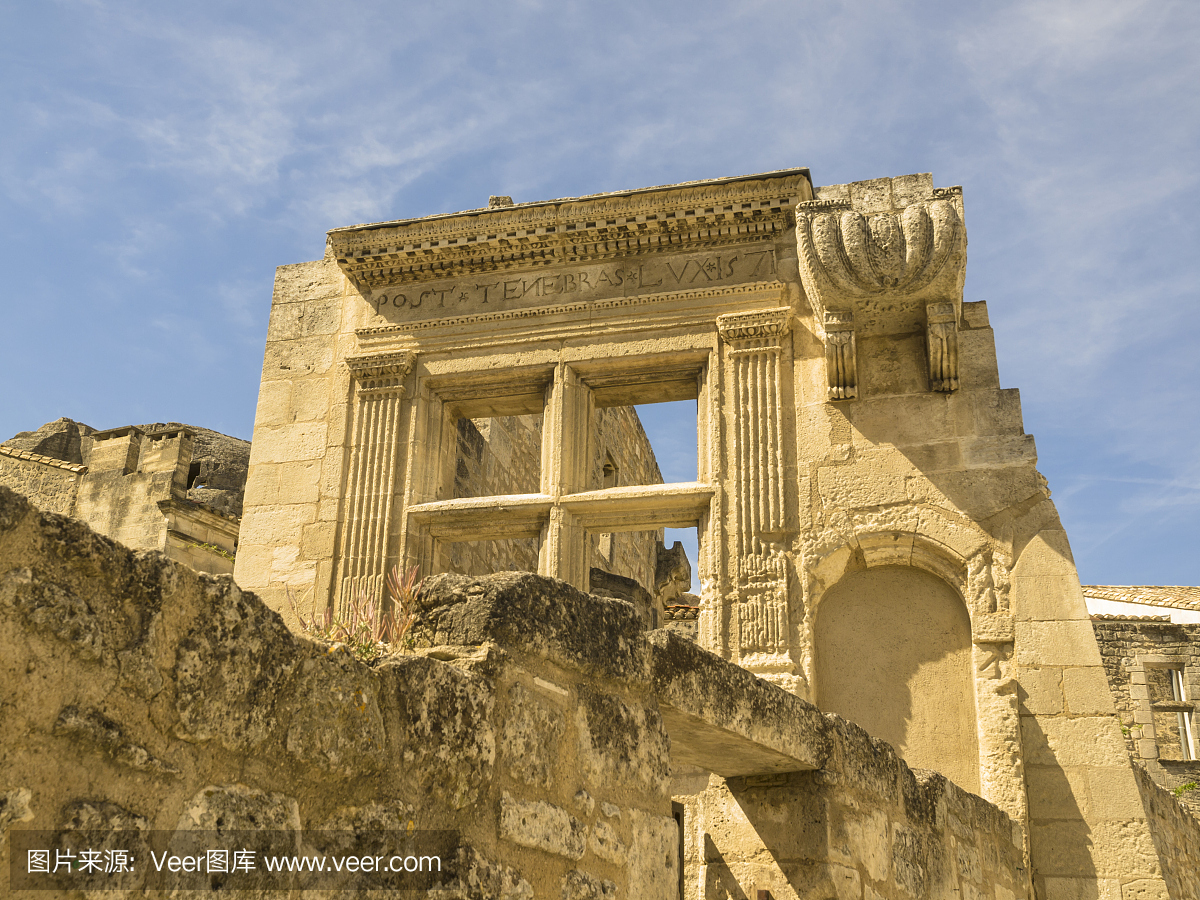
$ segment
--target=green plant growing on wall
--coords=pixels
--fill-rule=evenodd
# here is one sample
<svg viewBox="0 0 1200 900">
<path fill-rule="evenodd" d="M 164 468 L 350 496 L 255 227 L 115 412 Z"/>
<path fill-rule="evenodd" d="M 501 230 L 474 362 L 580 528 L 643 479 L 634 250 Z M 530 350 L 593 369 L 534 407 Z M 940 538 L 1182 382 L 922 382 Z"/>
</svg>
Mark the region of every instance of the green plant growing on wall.
<svg viewBox="0 0 1200 900">
<path fill-rule="evenodd" d="M 413 646 L 409 633 L 415 618 L 414 600 L 421 583 L 417 581 L 417 567 L 411 567 L 402 578 L 398 566 L 393 566 L 385 580 L 386 589 L 391 601 L 390 607 L 378 601 L 373 592 L 363 589 L 350 599 L 338 615 L 330 606 L 318 611 L 314 607 L 307 616 L 301 610 L 297 598 L 291 588 L 286 589 L 288 600 L 305 634 L 318 640 L 344 644 L 362 661 L 373 661 L 385 655 L 407 652 Z"/>
<path fill-rule="evenodd" d="M 1173 789 L 1172 793 L 1177 797 L 1181 797 L 1185 793 L 1190 791 L 1197 790 L 1200 786 L 1197 782 L 1189 782 Z"/>
</svg>

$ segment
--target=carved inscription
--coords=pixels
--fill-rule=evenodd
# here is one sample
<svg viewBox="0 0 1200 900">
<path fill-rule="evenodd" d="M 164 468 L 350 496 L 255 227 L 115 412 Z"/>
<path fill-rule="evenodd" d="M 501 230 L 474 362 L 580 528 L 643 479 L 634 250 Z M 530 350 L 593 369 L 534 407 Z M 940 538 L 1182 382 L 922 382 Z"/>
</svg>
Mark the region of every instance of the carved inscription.
<svg viewBox="0 0 1200 900">
<path fill-rule="evenodd" d="M 776 270 L 774 248 L 767 248 L 644 260 L 550 271 L 515 273 L 506 277 L 494 273 L 478 278 L 379 288 L 369 296 L 376 313 L 392 321 L 426 319 L 513 308 L 548 305 L 567 300 L 597 300 L 651 293 L 696 289 L 723 284 L 736 284 L 774 277 Z"/>
</svg>

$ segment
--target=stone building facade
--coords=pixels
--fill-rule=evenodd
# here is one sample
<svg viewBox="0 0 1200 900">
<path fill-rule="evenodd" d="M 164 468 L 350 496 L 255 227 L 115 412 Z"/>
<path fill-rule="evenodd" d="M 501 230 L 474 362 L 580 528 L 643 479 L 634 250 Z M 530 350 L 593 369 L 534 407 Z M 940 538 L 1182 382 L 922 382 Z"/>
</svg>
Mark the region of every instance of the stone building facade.
<svg viewBox="0 0 1200 900">
<path fill-rule="evenodd" d="M 0 484 L 28 496 L 43 509 L 79 518 L 100 532 L 136 549 L 157 550 L 202 572 L 221 573 L 233 572 L 250 443 L 205 429 L 168 422 L 99 431 L 64 417 L 33 432 L 22 432 L 0 445 Z"/>
<path fill-rule="evenodd" d="M 1196 698 L 1200 697 L 1200 624 L 1176 624 L 1166 616 L 1148 617 L 1096 615 L 1092 621 L 1129 754 L 1159 785 L 1176 792 L 1181 802 L 1200 818 L 1200 746 Z"/>
<path fill-rule="evenodd" d="M 964 298 L 966 236 L 961 189 L 936 187 L 928 174 L 815 188 L 806 169 L 487 209 L 333 230 L 323 259 L 278 269 L 265 357 L 236 578 L 279 610 L 290 587 L 330 604 L 399 564 L 444 571 L 447 549 L 465 541 L 535 541 L 538 572 L 588 591 L 600 535 L 695 526 L 700 538 L 696 632 L 700 646 L 828 712 L 843 714 L 895 748 L 910 766 L 936 770 L 1007 814 L 1023 854 L 1031 891 L 1044 898 L 1168 896 L 1171 876 L 1133 766 L 1067 540 L 1022 423 L 1018 391 L 1001 388 L 986 304 Z M 776 890 L 798 890 L 792 855 L 764 843 L 746 806 L 717 785 L 685 780 L 675 785 L 689 847 L 690 896 L 738 895 L 714 873 L 724 859 L 738 891 L 748 892 L 763 860 Z M 687 398 L 697 400 L 698 475 L 695 482 L 660 485 L 596 483 L 595 419 L 601 409 Z M 462 419 L 540 416 L 540 469 L 536 491 L 471 497 L 455 496 Z M 785 782 L 760 784 L 762 809 L 800 811 L 803 800 Z M 871 896 L 861 881 L 844 896 Z"/>
</svg>

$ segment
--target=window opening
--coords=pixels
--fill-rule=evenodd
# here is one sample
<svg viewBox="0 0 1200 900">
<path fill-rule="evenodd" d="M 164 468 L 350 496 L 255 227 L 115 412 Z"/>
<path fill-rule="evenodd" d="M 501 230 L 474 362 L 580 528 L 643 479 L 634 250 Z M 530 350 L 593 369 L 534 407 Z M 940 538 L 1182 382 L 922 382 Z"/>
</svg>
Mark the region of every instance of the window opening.
<svg viewBox="0 0 1200 900">
<path fill-rule="evenodd" d="M 460 499 L 539 492 L 541 472 L 542 414 L 518 415 L 470 418 L 461 416 L 455 421 L 456 454 L 454 474 L 453 498 Z"/>
<path fill-rule="evenodd" d="M 681 585 L 680 595 L 673 602 L 677 604 L 690 605 L 698 605 L 699 585 L 698 569 L 699 563 L 699 551 L 698 528 L 664 528 L 664 544 L 669 551 L 675 544 L 679 544 L 688 564 L 689 570 L 685 585 Z"/>
<path fill-rule="evenodd" d="M 538 569 L 538 540 L 534 538 L 513 538 L 515 539 L 470 541 L 439 542 L 439 563 L 438 571 L 470 576 L 477 576 L 510 571 L 537 573 Z"/>
<path fill-rule="evenodd" d="M 682 483 L 698 481 L 697 426 L 697 401 L 693 399 L 647 404 L 643 404 L 633 407 L 652 450 L 663 483 Z M 631 481 L 627 483 L 647 483 Z"/>
<path fill-rule="evenodd" d="M 1196 749 L 1191 720 L 1191 710 L 1181 710 L 1177 713 L 1184 760 L 1196 760 Z M 1185 688 L 1182 669 L 1170 669 L 1173 698 L 1180 703 L 1185 703 L 1188 699 Z"/>
<path fill-rule="evenodd" d="M 1190 717 L 1191 707 L 1187 702 L 1182 669 L 1164 666 L 1146 666 L 1146 672 L 1155 740 L 1158 746 L 1159 758 L 1166 760 L 1195 760 L 1195 751 Z"/>
</svg>

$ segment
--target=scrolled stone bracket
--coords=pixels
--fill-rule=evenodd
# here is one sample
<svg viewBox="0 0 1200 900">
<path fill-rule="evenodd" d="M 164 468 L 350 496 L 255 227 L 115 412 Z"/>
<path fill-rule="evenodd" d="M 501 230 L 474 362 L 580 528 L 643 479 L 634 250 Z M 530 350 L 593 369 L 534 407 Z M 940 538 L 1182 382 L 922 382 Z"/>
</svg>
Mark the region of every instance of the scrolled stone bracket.
<svg viewBox="0 0 1200 900">
<path fill-rule="evenodd" d="M 958 344 L 958 329 L 955 305 L 952 301 L 939 301 L 927 304 L 927 344 L 929 364 L 930 389 L 937 392 L 951 392 L 959 388 Z"/>
<path fill-rule="evenodd" d="M 828 400 L 857 399 L 857 367 L 853 312 L 849 310 L 826 310 L 824 318 L 826 360 L 828 377 Z"/>
</svg>

